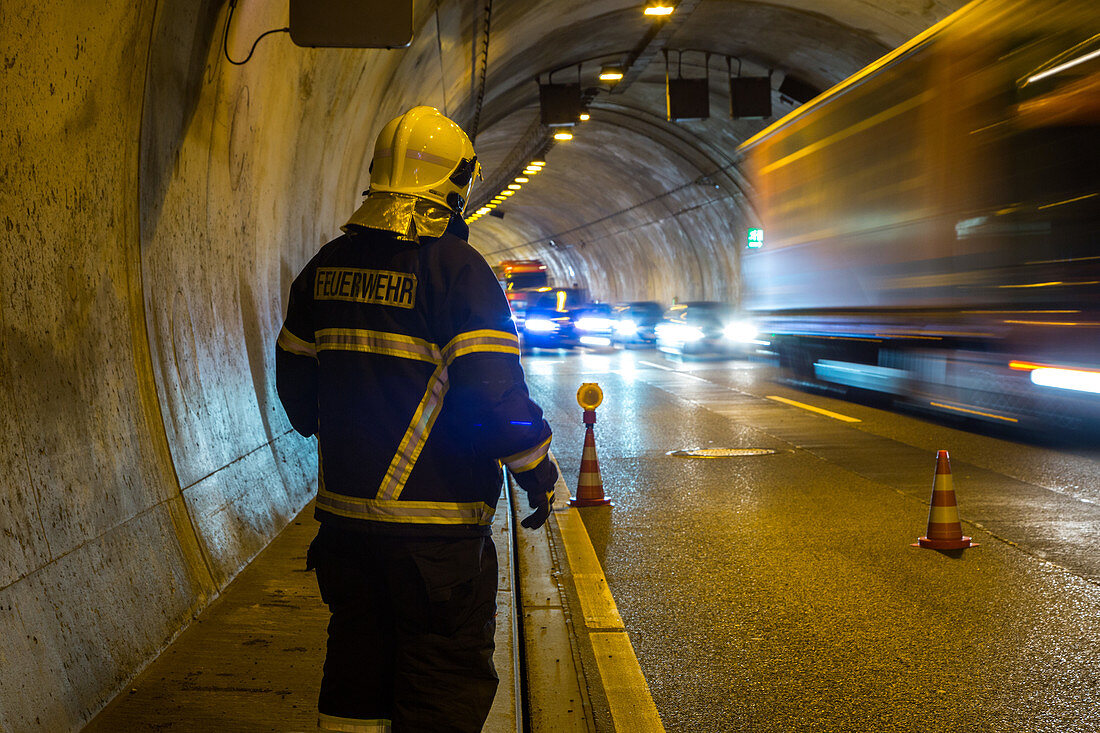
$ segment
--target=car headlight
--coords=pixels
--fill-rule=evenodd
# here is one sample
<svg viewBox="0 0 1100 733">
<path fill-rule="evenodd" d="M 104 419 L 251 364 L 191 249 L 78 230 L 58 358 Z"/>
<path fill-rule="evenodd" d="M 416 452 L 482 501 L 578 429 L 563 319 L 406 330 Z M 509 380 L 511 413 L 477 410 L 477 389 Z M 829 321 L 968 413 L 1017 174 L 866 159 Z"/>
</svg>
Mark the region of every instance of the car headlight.
<svg viewBox="0 0 1100 733">
<path fill-rule="evenodd" d="M 744 321 L 734 321 L 723 326 L 723 335 L 727 340 L 744 343 L 754 342 L 758 334 L 757 330 L 750 322 Z"/>
<path fill-rule="evenodd" d="M 530 332 L 539 333 L 547 333 L 557 330 L 558 326 L 554 321 L 542 318 L 528 318 L 525 323 L 525 329 Z"/>
<path fill-rule="evenodd" d="M 587 331 L 606 331 L 611 329 L 611 319 L 600 317 L 582 317 L 576 321 L 575 325 L 578 330 Z"/>
<path fill-rule="evenodd" d="M 691 326 L 684 326 L 680 332 L 680 339 L 686 342 L 692 342 L 700 340 L 704 338 L 705 334 L 703 330 L 697 327 Z"/>
<path fill-rule="evenodd" d="M 625 337 L 634 335 L 637 333 L 638 327 L 635 321 L 628 319 L 618 321 L 615 325 L 615 329 L 618 334 Z"/>
<path fill-rule="evenodd" d="M 705 335 L 703 331 L 697 327 L 676 323 L 663 323 L 656 327 L 657 337 L 663 340 L 686 343 L 697 341 L 703 339 Z"/>
</svg>

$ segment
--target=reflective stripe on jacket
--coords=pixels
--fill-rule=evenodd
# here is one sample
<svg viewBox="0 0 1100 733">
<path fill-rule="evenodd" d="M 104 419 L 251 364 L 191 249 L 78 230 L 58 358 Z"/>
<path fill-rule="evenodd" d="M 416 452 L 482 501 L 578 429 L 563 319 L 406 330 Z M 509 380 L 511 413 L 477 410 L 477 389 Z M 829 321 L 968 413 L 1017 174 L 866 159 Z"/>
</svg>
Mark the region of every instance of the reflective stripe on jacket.
<svg viewBox="0 0 1100 733">
<path fill-rule="evenodd" d="M 487 534 L 500 493 L 502 462 L 529 492 L 551 491 L 548 465 L 543 467 L 552 435 L 539 407 L 529 397 L 519 360 L 519 343 L 504 294 L 485 260 L 465 240 L 466 226 L 456 219 L 442 237 L 412 244 L 380 230 L 355 228 L 324 246 L 295 279 L 276 351 L 277 390 L 293 426 L 302 434 L 319 436 L 319 488 L 315 514 L 322 521 L 375 531 L 406 534 Z"/>
</svg>

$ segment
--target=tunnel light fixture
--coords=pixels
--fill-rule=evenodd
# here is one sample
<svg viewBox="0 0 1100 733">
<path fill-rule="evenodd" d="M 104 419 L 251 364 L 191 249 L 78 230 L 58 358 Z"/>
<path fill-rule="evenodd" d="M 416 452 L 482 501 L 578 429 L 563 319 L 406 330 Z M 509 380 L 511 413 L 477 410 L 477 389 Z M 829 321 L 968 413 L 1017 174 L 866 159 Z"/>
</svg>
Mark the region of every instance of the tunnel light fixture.
<svg viewBox="0 0 1100 733">
<path fill-rule="evenodd" d="M 541 168 L 546 166 L 546 162 L 541 160 L 532 160 L 529 165 L 535 167 Z"/>
<path fill-rule="evenodd" d="M 572 140 L 574 136 L 571 133 L 563 131 L 554 134 L 553 138 L 556 140 L 563 141 Z"/>
<path fill-rule="evenodd" d="M 598 77 L 600 81 L 615 83 L 621 80 L 624 76 L 623 71 L 617 66 L 603 66 Z"/>
<path fill-rule="evenodd" d="M 515 183 L 517 183 L 521 184 L 529 182 L 530 178 L 520 176 L 514 179 Z"/>
<path fill-rule="evenodd" d="M 579 116 L 579 120 L 582 121 L 588 121 L 591 117 L 589 113 L 587 112 L 582 112 Z"/>
<path fill-rule="evenodd" d="M 506 191 L 502 191 L 502 195 L 508 197 L 506 196 L 511 196 L 515 194 L 515 190 L 504 190 Z"/>
<path fill-rule="evenodd" d="M 519 184 L 514 183 L 508 185 L 508 189 L 515 191 L 517 191 L 521 189 L 523 187 Z"/>
<path fill-rule="evenodd" d="M 523 174 L 527 176 L 537 175 L 541 170 L 540 168 L 530 167 L 524 169 Z"/>
<path fill-rule="evenodd" d="M 475 212 L 477 215 L 482 215 L 486 213 L 491 210 L 491 209 L 485 206 L 484 206 L 480 208 Z"/>
<path fill-rule="evenodd" d="M 644 16 L 657 17 L 666 17 L 670 15 L 674 12 L 674 7 L 660 2 L 648 4 L 644 10 Z"/>
</svg>

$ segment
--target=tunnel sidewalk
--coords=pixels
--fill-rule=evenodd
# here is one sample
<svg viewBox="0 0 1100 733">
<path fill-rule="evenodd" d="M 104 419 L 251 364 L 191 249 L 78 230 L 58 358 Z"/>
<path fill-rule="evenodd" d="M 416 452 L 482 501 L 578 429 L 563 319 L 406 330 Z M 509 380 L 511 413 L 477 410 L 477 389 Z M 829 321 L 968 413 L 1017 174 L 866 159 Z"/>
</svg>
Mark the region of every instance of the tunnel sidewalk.
<svg viewBox="0 0 1100 733">
<path fill-rule="evenodd" d="M 185 631 L 85 728 L 85 732 L 114 733 L 121 731 L 316 731 L 316 700 L 324 656 L 328 613 L 319 596 L 314 574 L 305 570 L 305 552 L 317 529 L 311 503 L 250 563 L 226 589 Z M 486 733 L 516 733 L 519 716 L 516 706 L 516 669 L 511 516 L 505 493 L 496 512 L 493 538 L 497 548 L 500 571 L 495 662 L 501 682 L 485 729 Z"/>
</svg>

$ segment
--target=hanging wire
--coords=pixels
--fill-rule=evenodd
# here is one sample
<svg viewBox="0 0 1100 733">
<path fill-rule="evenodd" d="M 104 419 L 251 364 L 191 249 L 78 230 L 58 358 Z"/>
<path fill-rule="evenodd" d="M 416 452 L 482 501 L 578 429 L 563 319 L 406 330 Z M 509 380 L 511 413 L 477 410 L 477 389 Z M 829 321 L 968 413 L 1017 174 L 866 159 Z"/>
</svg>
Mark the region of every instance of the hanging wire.
<svg viewBox="0 0 1100 733">
<path fill-rule="evenodd" d="M 444 67 L 439 12 L 440 0 L 435 0 L 435 20 L 437 40 L 437 49 L 439 62 L 444 115 L 448 117 L 450 116 L 448 109 L 446 80 L 444 72 Z"/>
<path fill-rule="evenodd" d="M 291 28 L 287 27 L 269 30 L 260 35 L 253 44 L 250 51 L 243 61 L 236 61 L 229 56 L 227 43 L 229 30 L 234 10 L 237 4 L 238 0 L 231 0 L 223 35 L 223 49 L 226 60 L 233 65 L 245 65 L 252 57 L 260 40 L 269 35 L 276 33 L 289 32 Z"/>
<path fill-rule="evenodd" d="M 470 133 L 471 143 L 476 142 L 486 86 L 492 11 L 493 0 L 486 0 L 481 64 L 479 85 L 473 122 Z"/>
</svg>

